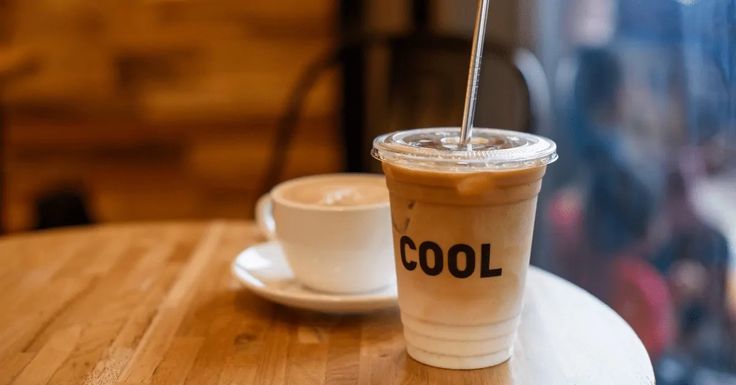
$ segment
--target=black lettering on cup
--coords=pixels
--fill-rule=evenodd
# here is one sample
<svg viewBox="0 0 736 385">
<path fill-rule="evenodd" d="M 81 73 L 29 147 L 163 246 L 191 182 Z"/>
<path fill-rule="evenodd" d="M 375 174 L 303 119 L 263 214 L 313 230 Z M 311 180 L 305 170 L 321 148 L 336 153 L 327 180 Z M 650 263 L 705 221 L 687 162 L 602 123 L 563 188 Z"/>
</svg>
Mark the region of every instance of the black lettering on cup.
<svg viewBox="0 0 736 385">
<path fill-rule="evenodd" d="M 409 271 L 411 271 L 415 269 L 418 263 L 414 261 L 410 261 L 407 259 L 405 247 L 409 247 L 412 250 L 416 250 L 416 247 L 413 241 L 407 236 L 405 235 L 400 238 L 400 254 L 402 263 L 405 268 Z"/>
<path fill-rule="evenodd" d="M 443 252 L 439 245 L 430 241 L 421 242 L 419 249 L 419 263 L 425 274 L 432 276 L 437 276 L 443 271 Z M 433 254 L 434 262 L 434 266 L 430 267 L 428 261 L 428 253 L 430 250 Z"/>
<path fill-rule="evenodd" d="M 408 271 L 416 270 L 418 264 L 424 273 L 430 276 L 436 276 L 441 274 L 445 267 L 443 250 L 437 243 L 430 241 L 425 241 L 420 244 L 418 249 L 418 261 L 409 259 L 407 255 L 407 248 L 411 250 L 417 250 L 415 242 L 409 236 L 405 235 L 400 238 L 399 250 L 402 265 Z M 447 268 L 453 277 L 462 279 L 471 277 L 475 273 L 477 264 L 476 259 L 477 255 L 474 248 L 467 244 L 455 244 L 447 251 Z M 502 268 L 491 268 L 491 243 L 485 243 L 481 245 L 480 262 L 480 278 L 498 277 L 502 275 Z M 464 264 L 460 259 L 463 254 Z"/>
<path fill-rule="evenodd" d="M 475 253 L 472 247 L 466 244 L 456 244 L 449 249 L 448 254 L 448 269 L 453 276 L 457 278 L 468 278 L 475 272 Z M 465 258 L 465 267 L 462 271 L 458 265 L 458 254 L 464 254 Z"/>
<path fill-rule="evenodd" d="M 491 245 L 487 243 L 481 244 L 481 278 L 494 277 L 502 275 L 502 268 L 491 268 Z"/>
</svg>

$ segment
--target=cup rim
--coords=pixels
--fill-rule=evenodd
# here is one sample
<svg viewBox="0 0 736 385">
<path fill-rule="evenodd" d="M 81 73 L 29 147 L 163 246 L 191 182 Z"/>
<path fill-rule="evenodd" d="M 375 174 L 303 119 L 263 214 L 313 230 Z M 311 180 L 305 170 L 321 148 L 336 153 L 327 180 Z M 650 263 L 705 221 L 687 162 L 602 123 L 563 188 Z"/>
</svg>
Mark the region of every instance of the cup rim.
<svg viewBox="0 0 736 385">
<path fill-rule="evenodd" d="M 476 143 L 467 146 L 459 145 L 460 127 L 432 127 L 397 131 L 381 135 L 374 139 L 371 155 L 379 161 L 400 165 L 413 169 L 430 170 L 434 172 L 450 172 L 454 173 L 471 172 L 503 171 L 547 166 L 558 159 L 556 143 L 549 138 L 524 132 L 492 128 L 474 127 Z M 508 146 L 498 147 L 499 140 Z"/>
<path fill-rule="evenodd" d="M 271 197 L 274 203 L 290 208 L 318 212 L 352 212 L 369 211 L 381 208 L 387 208 L 391 205 L 388 199 L 382 202 L 347 206 L 327 206 L 316 204 L 301 203 L 284 198 L 281 193 L 284 189 L 308 180 L 323 179 L 339 177 L 373 178 L 377 179 L 380 178 L 385 180 L 385 176 L 381 174 L 369 173 L 331 173 L 327 174 L 319 174 L 299 177 L 282 182 L 276 185 L 270 192 Z"/>
</svg>

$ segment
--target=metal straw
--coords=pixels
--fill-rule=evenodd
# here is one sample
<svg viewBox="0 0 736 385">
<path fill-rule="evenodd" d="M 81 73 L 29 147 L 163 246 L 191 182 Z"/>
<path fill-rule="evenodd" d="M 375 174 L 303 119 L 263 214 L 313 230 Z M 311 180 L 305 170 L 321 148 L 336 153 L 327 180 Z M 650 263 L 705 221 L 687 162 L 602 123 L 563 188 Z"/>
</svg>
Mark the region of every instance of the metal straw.
<svg viewBox="0 0 736 385">
<path fill-rule="evenodd" d="M 463 119 L 460 136 L 460 144 L 464 145 L 468 144 L 472 136 L 472 132 L 477 96 L 477 91 L 482 60 L 482 53 L 483 49 L 489 4 L 489 0 L 479 0 L 478 9 L 476 17 L 471 55 L 466 93 Z"/>
</svg>

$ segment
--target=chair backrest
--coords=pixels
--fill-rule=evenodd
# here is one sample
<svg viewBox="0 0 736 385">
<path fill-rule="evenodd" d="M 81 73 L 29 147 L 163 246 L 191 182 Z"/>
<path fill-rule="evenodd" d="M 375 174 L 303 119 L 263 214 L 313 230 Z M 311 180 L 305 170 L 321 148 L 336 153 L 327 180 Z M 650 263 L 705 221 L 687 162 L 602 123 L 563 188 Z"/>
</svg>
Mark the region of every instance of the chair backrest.
<svg viewBox="0 0 736 385">
<path fill-rule="evenodd" d="M 273 153 L 262 190 L 267 192 L 277 181 L 284 163 L 286 151 L 306 95 L 326 70 L 337 65 L 341 66 L 343 78 L 342 135 L 347 171 L 378 171 L 378 163 L 370 161 L 370 149 L 373 137 L 381 133 L 416 127 L 459 126 L 462 114 L 471 41 L 466 38 L 436 36 L 426 32 L 405 36 L 360 35 L 344 41 L 336 48 L 316 60 L 305 69 L 290 97 L 283 115 L 279 121 Z M 484 59 L 479 96 L 475 125 L 510 129 L 547 134 L 551 118 L 549 89 L 541 64 L 531 52 L 520 48 L 512 48 L 490 41 L 484 48 Z M 389 59 L 385 70 L 387 87 L 368 83 L 366 73 L 371 70 L 364 57 L 376 48 L 388 52 Z M 382 103 L 381 112 L 367 111 L 365 100 L 370 97 L 370 104 Z"/>
<path fill-rule="evenodd" d="M 360 145 L 346 141 L 355 140 L 356 135 L 346 135 L 345 148 L 364 154 L 369 154 L 371 139 L 381 133 L 417 127 L 459 126 L 462 118 L 471 42 L 468 38 L 437 35 L 424 32 L 405 36 L 371 40 L 366 51 L 379 45 L 388 55 L 385 84 L 385 94 L 370 91 L 371 83 L 365 86 L 373 100 L 369 104 L 384 103 L 379 113 L 367 117 L 368 122 Z M 551 118 L 550 93 L 542 65 L 532 53 L 522 48 L 515 48 L 491 41 L 485 43 L 475 124 L 480 127 L 495 127 L 543 134 L 547 134 Z M 378 165 L 374 162 L 364 162 L 371 171 L 378 171 Z M 345 127 L 346 131 L 355 127 Z"/>
<path fill-rule="evenodd" d="M 416 127 L 458 125 L 462 115 L 467 75 L 468 57 L 471 43 L 470 39 L 423 34 L 393 39 L 388 42 L 390 57 L 388 104 L 385 131 Z M 508 47 L 498 43 L 488 42 L 484 48 L 483 65 L 477 110 L 476 125 L 512 129 L 530 132 L 543 132 L 547 130 L 541 124 L 549 122 L 549 90 L 541 65 L 533 54 L 524 49 Z"/>
</svg>

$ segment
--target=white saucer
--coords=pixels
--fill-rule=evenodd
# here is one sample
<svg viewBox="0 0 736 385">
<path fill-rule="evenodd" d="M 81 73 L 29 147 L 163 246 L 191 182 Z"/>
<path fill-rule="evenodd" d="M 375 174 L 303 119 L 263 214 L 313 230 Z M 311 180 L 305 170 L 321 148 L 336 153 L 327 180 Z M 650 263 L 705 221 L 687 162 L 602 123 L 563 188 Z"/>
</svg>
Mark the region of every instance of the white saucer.
<svg viewBox="0 0 736 385">
<path fill-rule="evenodd" d="M 286 261 L 280 246 L 277 241 L 272 241 L 255 245 L 245 250 L 236 257 L 232 265 L 232 272 L 246 287 L 254 293 L 264 298 L 283 305 L 304 309 L 333 313 L 361 313 L 395 306 L 397 299 L 397 288 L 395 283 L 383 289 L 367 293 L 355 294 L 337 294 L 317 292 L 303 286 L 295 279 L 291 270 Z"/>
</svg>

